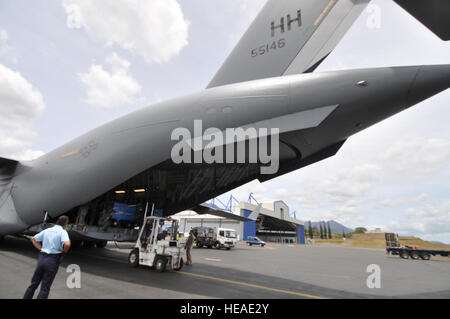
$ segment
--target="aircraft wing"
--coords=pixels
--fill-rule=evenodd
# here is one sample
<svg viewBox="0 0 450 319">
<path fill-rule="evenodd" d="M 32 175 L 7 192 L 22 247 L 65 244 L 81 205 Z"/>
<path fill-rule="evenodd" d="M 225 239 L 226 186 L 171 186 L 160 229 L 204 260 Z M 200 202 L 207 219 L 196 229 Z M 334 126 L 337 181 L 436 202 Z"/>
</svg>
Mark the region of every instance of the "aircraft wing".
<svg viewBox="0 0 450 319">
<path fill-rule="evenodd" d="M 332 51 L 365 8 L 371 0 L 269 0 L 210 83 L 208 88 L 234 83 L 285 75 L 312 72 Z"/>
<path fill-rule="evenodd" d="M 426 26 L 443 40 L 447 41 L 450 40 L 450 1 L 446 0 L 393 0 Z"/>
<path fill-rule="evenodd" d="M 200 204 L 190 209 L 194 211 L 199 215 L 208 214 L 235 220 L 245 222 L 256 220 L 256 218 L 254 219 L 250 218 L 251 216 L 248 218 L 238 215 L 232 213 L 224 210 L 217 207 L 213 207 L 205 204 Z"/>
</svg>

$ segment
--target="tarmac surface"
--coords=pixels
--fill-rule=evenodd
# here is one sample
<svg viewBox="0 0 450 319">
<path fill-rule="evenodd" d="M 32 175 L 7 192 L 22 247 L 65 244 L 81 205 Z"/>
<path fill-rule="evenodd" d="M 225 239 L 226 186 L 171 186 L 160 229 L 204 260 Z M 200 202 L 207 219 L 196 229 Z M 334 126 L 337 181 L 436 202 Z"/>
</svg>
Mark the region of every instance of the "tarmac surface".
<svg viewBox="0 0 450 319">
<path fill-rule="evenodd" d="M 170 271 L 159 273 L 147 267 L 132 268 L 127 263 L 127 257 L 132 244 L 110 242 L 106 248 L 78 249 L 71 250 L 64 258 L 51 290 L 50 299 L 127 298 L 193 298 L 248 298 L 252 299 L 269 298 L 281 299 L 298 298 L 450 298 L 450 258 L 434 257 L 430 261 L 418 260 L 405 260 L 398 257 L 386 255 L 385 250 L 352 248 L 329 246 L 316 246 L 269 244 L 265 247 L 250 247 L 242 243 L 230 251 L 204 248 L 193 248 L 194 266 L 186 266 L 180 271 Z M 36 263 L 38 253 L 27 239 L 6 237 L 0 244 L 0 299 L 21 298 L 30 282 Z M 77 264 L 81 270 L 81 288 L 68 288 L 66 283 L 72 273 L 67 272 L 68 265 Z M 368 288 L 367 279 L 372 273 L 367 271 L 367 266 L 377 264 L 381 272 L 381 288 Z"/>
</svg>

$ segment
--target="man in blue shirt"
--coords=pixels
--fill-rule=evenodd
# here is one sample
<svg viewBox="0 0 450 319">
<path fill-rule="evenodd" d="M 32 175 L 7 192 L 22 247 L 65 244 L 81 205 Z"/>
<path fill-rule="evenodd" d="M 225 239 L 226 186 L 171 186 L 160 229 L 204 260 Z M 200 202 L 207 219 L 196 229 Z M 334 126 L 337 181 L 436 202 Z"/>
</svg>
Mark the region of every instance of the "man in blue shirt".
<svg viewBox="0 0 450 319">
<path fill-rule="evenodd" d="M 63 253 L 67 253 L 70 248 L 71 243 L 67 231 L 63 229 L 67 226 L 69 219 L 67 216 L 62 216 L 58 218 L 55 226 L 47 229 L 34 236 L 31 240 L 34 247 L 40 251 L 36 268 L 29 287 L 24 295 L 24 299 L 32 299 L 35 291 L 41 283 L 41 287 L 37 299 L 47 299 L 50 291 L 51 286 L 56 275 L 60 264 L 60 258 Z"/>
</svg>

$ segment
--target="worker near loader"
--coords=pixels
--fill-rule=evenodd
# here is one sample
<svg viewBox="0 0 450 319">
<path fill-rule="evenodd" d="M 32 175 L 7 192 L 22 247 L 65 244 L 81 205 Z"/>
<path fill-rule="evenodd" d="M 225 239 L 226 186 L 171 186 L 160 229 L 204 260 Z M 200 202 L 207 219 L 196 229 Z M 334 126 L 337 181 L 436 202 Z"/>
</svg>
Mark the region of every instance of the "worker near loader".
<svg viewBox="0 0 450 319">
<path fill-rule="evenodd" d="M 191 230 L 188 237 L 185 247 L 187 260 L 186 265 L 192 265 L 192 258 L 191 253 L 194 243 L 195 237 L 193 231 Z"/>
</svg>

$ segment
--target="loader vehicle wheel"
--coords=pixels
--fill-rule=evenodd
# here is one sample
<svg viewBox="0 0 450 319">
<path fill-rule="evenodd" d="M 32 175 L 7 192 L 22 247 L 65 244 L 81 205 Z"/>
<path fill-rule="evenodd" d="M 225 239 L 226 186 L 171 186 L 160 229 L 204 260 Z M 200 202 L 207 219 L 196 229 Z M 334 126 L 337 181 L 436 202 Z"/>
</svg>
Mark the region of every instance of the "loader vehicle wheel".
<svg viewBox="0 0 450 319">
<path fill-rule="evenodd" d="M 167 258 L 163 256 L 159 256 L 155 258 L 154 268 L 159 272 L 164 272 L 166 268 L 167 264 Z"/>
<path fill-rule="evenodd" d="M 420 258 L 420 256 L 418 252 L 411 252 L 410 257 L 412 258 L 410 259 L 416 260 Z"/>
<path fill-rule="evenodd" d="M 409 257 L 409 253 L 406 251 L 401 251 L 399 254 L 401 258 L 406 259 L 410 258 Z"/>
<path fill-rule="evenodd" d="M 431 254 L 427 253 L 422 253 L 420 256 L 421 259 L 426 260 L 430 260 L 431 258 Z"/>
<path fill-rule="evenodd" d="M 106 241 L 97 241 L 95 244 L 97 248 L 105 248 L 108 242 Z"/>
<path fill-rule="evenodd" d="M 136 267 L 139 265 L 139 250 L 137 249 L 133 249 L 130 253 L 128 257 L 128 261 L 131 266 Z"/>
<path fill-rule="evenodd" d="M 215 242 L 213 247 L 216 249 L 220 249 L 220 243 L 219 242 Z"/>
<path fill-rule="evenodd" d="M 181 258 L 179 267 L 178 268 L 174 268 L 175 271 L 177 271 L 181 270 L 184 264 L 183 258 Z"/>
<path fill-rule="evenodd" d="M 230 250 L 232 248 L 228 247 L 227 246 L 226 250 Z"/>
<path fill-rule="evenodd" d="M 198 243 L 196 244 L 198 248 L 202 248 L 203 246 L 204 245 L 200 242 L 196 242 Z"/>
</svg>

